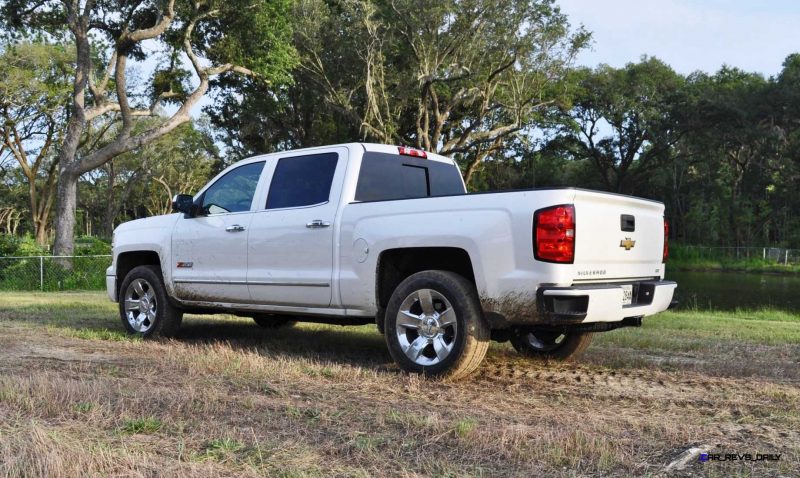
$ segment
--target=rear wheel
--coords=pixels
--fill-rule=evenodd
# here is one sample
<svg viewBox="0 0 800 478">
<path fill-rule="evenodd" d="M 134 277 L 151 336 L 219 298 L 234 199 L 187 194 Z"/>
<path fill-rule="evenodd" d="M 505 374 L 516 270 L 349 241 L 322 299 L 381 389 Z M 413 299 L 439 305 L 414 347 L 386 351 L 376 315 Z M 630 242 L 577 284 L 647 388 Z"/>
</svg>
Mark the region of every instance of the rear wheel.
<svg viewBox="0 0 800 478">
<path fill-rule="evenodd" d="M 253 319 L 257 325 L 263 328 L 269 328 L 273 329 L 278 328 L 289 328 L 295 325 L 296 321 L 292 320 L 286 316 L 271 314 L 262 314 L 253 316 Z"/>
<path fill-rule="evenodd" d="M 157 266 L 145 265 L 136 267 L 127 274 L 120 289 L 121 295 L 119 303 L 120 314 L 123 325 L 129 333 L 145 337 L 171 337 L 176 335 L 182 321 L 183 314 L 181 310 L 175 307 L 170 302 L 161 275 L 161 270 Z"/>
<path fill-rule="evenodd" d="M 405 371 L 439 377 L 462 378 L 476 370 L 485 356 L 490 340 L 490 330 L 484 318 L 473 284 L 460 275 L 446 271 L 424 271 L 409 276 L 394 291 L 387 306 L 385 321 L 385 336 L 390 353 L 397 364 Z"/>
<path fill-rule="evenodd" d="M 511 338 L 512 346 L 523 356 L 568 361 L 572 361 L 578 358 L 589 346 L 593 337 L 592 333 L 565 333 L 546 331 L 523 331 Z"/>
</svg>

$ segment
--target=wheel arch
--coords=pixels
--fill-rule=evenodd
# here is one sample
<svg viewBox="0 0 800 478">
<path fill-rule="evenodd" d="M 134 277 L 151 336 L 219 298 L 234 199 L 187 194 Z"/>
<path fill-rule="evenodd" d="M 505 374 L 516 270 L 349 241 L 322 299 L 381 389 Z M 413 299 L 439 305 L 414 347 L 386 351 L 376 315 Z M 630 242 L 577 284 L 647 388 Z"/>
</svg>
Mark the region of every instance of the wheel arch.
<svg viewBox="0 0 800 478">
<path fill-rule="evenodd" d="M 379 314 L 385 309 L 394 290 L 401 282 L 412 274 L 426 270 L 442 270 L 456 273 L 464 277 L 474 285 L 476 285 L 474 268 L 469 254 L 465 249 L 457 247 L 411 247 L 387 249 L 381 252 L 377 261 L 375 292 L 375 299 Z"/>
<path fill-rule="evenodd" d="M 136 250 L 123 252 L 118 255 L 116 259 L 116 275 L 117 297 L 120 297 L 120 290 L 122 283 L 129 272 L 134 268 L 141 265 L 152 265 L 157 267 L 161 271 L 161 262 L 159 254 L 155 251 L 151 250 Z M 163 271 L 162 276 L 163 279 Z"/>
</svg>

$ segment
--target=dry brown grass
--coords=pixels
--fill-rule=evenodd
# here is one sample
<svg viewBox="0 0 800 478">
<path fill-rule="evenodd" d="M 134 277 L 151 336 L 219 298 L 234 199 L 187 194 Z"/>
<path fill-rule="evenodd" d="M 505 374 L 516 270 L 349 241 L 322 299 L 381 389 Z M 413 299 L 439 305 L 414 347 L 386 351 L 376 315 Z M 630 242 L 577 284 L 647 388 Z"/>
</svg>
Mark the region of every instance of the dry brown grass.
<svg viewBox="0 0 800 478">
<path fill-rule="evenodd" d="M 310 326 L 274 331 L 261 330 L 242 318 L 189 318 L 179 339 L 166 342 L 132 341 L 119 334 L 113 310 L 98 294 L 57 299 L 0 300 L 0 476 L 467 476 L 655 476 L 685 448 L 704 443 L 721 452 L 783 453 L 780 463 L 694 463 L 684 474 L 716 476 L 800 476 L 800 390 L 796 358 L 800 348 L 791 344 L 761 344 L 742 341 L 669 348 L 601 339 L 580 364 L 550 364 L 519 359 L 508 346 L 494 345 L 479 373 L 465 382 L 443 383 L 401 374 L 391 363 L 380 336 L 371 329 Z M 769 371 L 728 360 L 727 346 L 771 364 Z"/>
</svg>

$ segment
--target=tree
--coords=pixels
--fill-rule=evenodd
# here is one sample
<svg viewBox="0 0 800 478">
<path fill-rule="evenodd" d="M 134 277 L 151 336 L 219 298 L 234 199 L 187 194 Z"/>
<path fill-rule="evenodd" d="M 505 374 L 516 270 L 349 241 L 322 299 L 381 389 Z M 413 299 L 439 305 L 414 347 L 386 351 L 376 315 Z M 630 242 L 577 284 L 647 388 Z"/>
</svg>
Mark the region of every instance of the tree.
<svg viewBox="0 0 800 478">
<path fill-rule="evenodd" d="M 591 160 L 605 189 L 610 191 L 631 193 L 635 191 L 638 179 L 664 165 L 674 152 L 673 147 L 681 136 L 681 132 L 671 112 L 679 97 L 684 79 L 667 65 L 655 58 L 645 58 L 639 63 L 631 63 L 620 69 L 602 65 L 595 70 L 583 69 L 576 72 L 578 88 L 575 94 L 575 104 L 567 113 L 562 135 L 555 140 L 579 159 L 587 158 Z"/>
<path fill-rule="evenodd" d="M 7 45 L 0 56 L 0 155 L 4 150 L 16 160 L 28 184 L 30 218 L 36 240 L 41 246 L 47 242 L 49 221 L 55 194 L 58 161 L 52 149 L 60 140 L 66 118 L 66 107 L 69 98 L 70 86 L 66 76 L 74 67 L 72 60 L 74 52 L 67 48 L 39 42 Z"/>
<path fill-rule="evenodd" d="M 338 130 L 344 134 L 358 132 L 361 138 L 384 143 L 412 144 L 431 151 L 456 156 L 465 162 L 468 183 L 488 155 L 504 151 L 509 141 L 553 108 L 565 93 L 559 86 L 575 53 L 587 43 L 589 35 L 581 29 L 571 32 L 566 18 L 551 0 L 450 0 L 435 2 L 419 0 L 345 0 L 330 2 L 319 0 L 300 0 L 296 10 L 297 27 L 295 41 L 301 56 L 300 79 L 324 98 L 323 114 L 331 110 L 351 127 Z"/>
<path fill-rule="evenodd" d="M 770 100 L 773 94 L 770 82 L 758 74 L 745 72 L 735 68 L 724 67 L 714 75 L 697 74 L 690 77 L 691 100 L 687 105 L 688 113 L 684 115 L 692 127 L 686 143 L 709 164 L 704 182 L 707 187 L 714 185 L 720 189 L 716 196 L 724 200 L 718 202 L 719 213 L 724 216 L 725 229 L 722 234 L 723 239 L 730 238 L 730 243 L 737 245 L 749 244 L 757 240 L 765 222 L 770 220 L 770 208 L 767 202 L 761 202 L 770 183 L 770 170 L 778 166 L 785 134 L 779 126 L 776 115 L 782 108 L 773 106 Z"/>
<path fill-rule="evenodd" d="M 80 184 L 80 206 L 95 223 L 101 224 L 100 234 L 110 239 L 115 225 L 122 221 L 139 217 L 140 212 L 149 215 L 166 214 L 170 212 L 172 196 L 179 192 L 191 193 L 198 190 L 220 166 L 217 149 L 208 133 L 196 127 L 193 121 L 182 125 L 170 134 L 162 137 L 138 149 L 118 156 L 93 172 L 84 176 Z M 141 124 L 139 128 L 147 128 L 148 124 Z"/>
<path fill-rule="evenodd" d="M 116 156 L 140 148 L 165 135 L 189 120 L 192 109 L 208 91 L 217 77 L 236 74 L 249 76 L 272 84 L 286 81 L 295 61 L 294 51 L 290 43 L 289 0 L 216 0 L 187 2 L 171 0 L 144 0 L 132 2 L 113 0 L 8 0 L 2 8 L 3 21 L 7 29 L 19 35 L 32 34 L 71 37 L 75 44 L 75 58 L 69 119 L 58 152 L 59 169 L 54 254 L 69 254 L 73 252 L 77 185 L 81 175 L 100 167 Z M 128 85 L 128 61 L 145 59 L 144 42 L 150 42 L 170 51 L 169 65 L 154 72 L 149 101 L 132 95 Z M 97 121 L 107 114 L 119 114 L 122 125 L 115 130 L 113 139 L 78 155 L 81 137 Z M 136 116 L 153 116 L 164 102 L 176 105 L 175 111 L 151 128 L 134 134 Z"/>
</svg>

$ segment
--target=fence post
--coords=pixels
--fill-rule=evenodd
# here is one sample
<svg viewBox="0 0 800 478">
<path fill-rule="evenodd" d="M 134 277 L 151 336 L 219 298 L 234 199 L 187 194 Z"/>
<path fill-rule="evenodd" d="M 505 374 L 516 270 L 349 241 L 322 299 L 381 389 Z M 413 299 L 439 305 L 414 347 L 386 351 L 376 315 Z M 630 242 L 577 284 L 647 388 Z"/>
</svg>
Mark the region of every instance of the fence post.
<svg viewBox="0 0 800 478">
<path fill-rule="evenodd" d="M 766 248 L 763 248 L 763 260 L 766 260 Z"/>
<path fill-rule="evenodd" d="M 785 252 L 785 265 L 788 265 L 788 259 L 789 249 L 786 249 Z"/>
<path fill-rule="evenodd" d="M 40 290 L 43 291 L 43 256 L 39 256 L 40 262 Z"/>
</svg>

